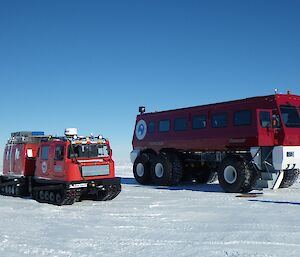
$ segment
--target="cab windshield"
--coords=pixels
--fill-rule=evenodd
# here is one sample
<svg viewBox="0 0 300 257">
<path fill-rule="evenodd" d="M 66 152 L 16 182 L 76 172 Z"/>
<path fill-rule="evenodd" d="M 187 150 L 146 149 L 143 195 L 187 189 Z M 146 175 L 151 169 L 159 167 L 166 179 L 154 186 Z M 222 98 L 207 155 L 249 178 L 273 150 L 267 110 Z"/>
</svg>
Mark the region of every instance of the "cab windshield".
<svg viewBox="0 0 300 257">
<path fill-rule="evenodd" d="M 295 128 L 300 128 L 300 118 L 299 113 L 296 107 L 294 106 L 286 105 L 284 106 L 280 106 L 281 115 L 282 117 L 282 121 L 285 125 L 286 127 Z"/>
<path fill-rule="evenodd" d="M 104 144 L 76 144 L 74 145 L 70 145 L 68 151 L 68 157 L 71 158 L 93 158 L 104 157 L 109 156 L 109 149 L 108 145 Z"/>
</svg>

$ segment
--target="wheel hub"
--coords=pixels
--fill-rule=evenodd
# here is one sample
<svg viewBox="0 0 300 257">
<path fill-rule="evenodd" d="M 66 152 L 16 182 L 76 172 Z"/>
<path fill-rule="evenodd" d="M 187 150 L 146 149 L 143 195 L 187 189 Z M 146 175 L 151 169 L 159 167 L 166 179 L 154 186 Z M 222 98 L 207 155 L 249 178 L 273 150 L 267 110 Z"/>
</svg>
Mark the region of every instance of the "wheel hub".
<svg viewBox="0 0 300 257">
<path fill-rule="evenodd" d="M 142 163 L 138 163 L 136 167 L 136 172 L 139 177 L 143 177 L 144 176 L 145 168 L 144 170 L 144 165 Z"/>
<path fill-rule="evenodd" d="M 155 173 L 156 177 L 161 178 L 163 177 L 164 173 L 164 168 L 162 164 L 161 163 L 157 163 L 155 166 Z"/>
<path fill-rule="evenodd" d="M 227 166 L 224 170 L 224 178 L 227 183 L 232 184 L 236 181 L 237 177 L 237 173 L 236 169 L 232 166 Z"/>
</svg>

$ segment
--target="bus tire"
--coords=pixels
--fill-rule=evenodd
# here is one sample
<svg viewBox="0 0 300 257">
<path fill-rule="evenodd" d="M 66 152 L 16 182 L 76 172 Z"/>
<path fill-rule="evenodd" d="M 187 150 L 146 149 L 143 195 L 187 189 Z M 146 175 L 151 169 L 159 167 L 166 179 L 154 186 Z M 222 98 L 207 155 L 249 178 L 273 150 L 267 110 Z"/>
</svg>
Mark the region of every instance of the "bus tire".
<svg viewBox="0 0 300 257">
<path fill-rule="evenodd" d="M 170 160 L 172 165 L 172 180 L 171 184 L 174 185 L 178 184 L 182 179 L 183 175 L 183 164 L 182 162 L 176 153 L 171 153 L 167 155 Z"/>
<path fill-rule="evenodd" d="M 176 154 L 172 154 L 160 153 L 159 155 L 154 158 L 152 163 L 151 166 L 151 173 L 152 181 L 157 185 L 163 185 L 168 186 L 175 185 L 181 180 L 183 172 L 183 168 L 182 163 Z"/>
<path fill-rule="evenodd" d="M 219 167 L 218 174 L 218 179 L 221 186 L 225 192 L 234 193 L 238 193 L 247 192 L 251 191 L 254 185 L 256 180 L 255 171 L 249 168 L 246 163 L 241 157 L 237 156 L 230 156 L 223 159 Z"/>
</svg>

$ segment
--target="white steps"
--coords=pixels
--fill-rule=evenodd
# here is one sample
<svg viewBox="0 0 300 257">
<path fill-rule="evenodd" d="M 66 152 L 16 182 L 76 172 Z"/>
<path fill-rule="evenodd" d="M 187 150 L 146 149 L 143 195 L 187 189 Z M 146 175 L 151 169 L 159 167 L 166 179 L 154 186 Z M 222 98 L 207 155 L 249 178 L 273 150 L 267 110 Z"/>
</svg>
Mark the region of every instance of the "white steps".
<svg viewBox="0 0 300 257">
<path fill-rule="evenodd" d="M 283 171 L 275 171 L 273 172 L 261 172 L 261 178 L 257 180 L 256 184 L 254 188 L 255 189 L 261 189 L 265 188 L 278 189 L 282 181 L 283 177 Z"/>
</svg>

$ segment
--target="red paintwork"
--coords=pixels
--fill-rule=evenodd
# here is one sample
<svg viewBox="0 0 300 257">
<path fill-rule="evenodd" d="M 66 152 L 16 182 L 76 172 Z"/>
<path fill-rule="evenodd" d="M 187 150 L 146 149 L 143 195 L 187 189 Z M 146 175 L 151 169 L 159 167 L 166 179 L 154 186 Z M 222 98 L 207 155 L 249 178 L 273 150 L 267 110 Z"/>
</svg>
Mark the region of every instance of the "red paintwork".
<svg viewBox="0 0 300 257">
<path fill-rule="evenodd" d="M 49 156 L 48 160 L 42 160 L 41 155 L 37 158 L 36 162 L 36 166 L 35 177 L 41 179 L 64 181 L 70 182 L 71 181 L 94 180 L 99 179 L 114 178 L 115 176 L 114 162 L 111 157 L 111 152 L 109 157 L 93 158 L 92 160 L 104 160 L 101 163 L 97 162 L 92 162 L 81 163 L 82 166 L 89 166 L 110 164 L 110 174 L 108 175 L 97 176 L 87 177 L 82 177 L 80 171 L 79 166 L 74 159 L 68 159 L 67 156 L 68 147 L 71 143 L 68 141 L 50 141 L 48 142 L 42 142 L 40 145 L 40 150 L 44 146 L 49 146 Z M 64 145 L 64 160 L 60 161 L 54 160 L 55 147 L 58 145 Z M 55 172 L 55 164 L 63 168 L 60 172 Z M 47 167 L 46 172 L 43 172 L 42 167 L 43 163 L 46 163 Z M 77 158 L 78 161 L 83 160 L 87 161 L 91 160 L 87 158 Z M 109 144 L 107 140 L 108 146 Z"/>
<path fill-rule="evenodd" d="M 152 149 L 158 152 L 162 149 L 167 148 L 176 149 L 180 151 L 218 151 L 239 150 L 249 150 L 249 148 L 255 146 L 300 145 L 300 128 L 288 128 L 283 125 L 281 129 L 271 128 L 263 128 L 260 126 L 258 112 L 262 110 L 272 112 L 274 110 L 278 110 L 280 105 L 285 105 L 290 104 L 296 106 L 300 106 L 300 96 L 288 94 L 275 94 L 277 95 L 264 96 L 249 98 L 233 101 L 207 105 L 165 111 L 152 113 L 137 114 L 136 123 L 142 119 L 147 123 L 147 127 L 150 121 L 155 121 L 155 131 L 152 135 L 148 132 L 143 140 L 138 140 L 135 135 L 135 130 L 132 143 L 134 149 L 138 149 L 143 150 L 148 149 Z M 235 111 L 252 110 L 252 123 L 248 126 L 233 126 L 233 115 Z M 224 113 L 228 113 L 228 126 L 225 128 L 212 128 L 210 119 L 213 114 Z M 204 114 L 208 117 L 206 129 L 192 130 L 192 115 L 199 115 Z M 185 131 L 174 131 L 174 118 L 188 117 L 188 129 Z M 170 131 L 165 133 L 158 133 L 158 121 L 167 119 L 171 119 L 171 124 Z"/>
<path fill-rule="evenodd" d="M 37 155 L 38 151 L 38 144 L 14 144 L 10 147 L 6 146 L 4 151 L 3 162 L 3 175 L 7 176 L 7 175 L 19 177 L 22 176 L 33 176 L 33 175 L 35 168 L 35 159 Z M 27 149 L 32 150 L 32 156 L 33 157 L 27 158 Z M 15 156 L 17 151 L 19 151 L 19 156 Z M 9 157 L 9 151 L 11 153 L 10 160 Z M 12 161 L 10 161 L 11 158 Z"/>
</svg>

